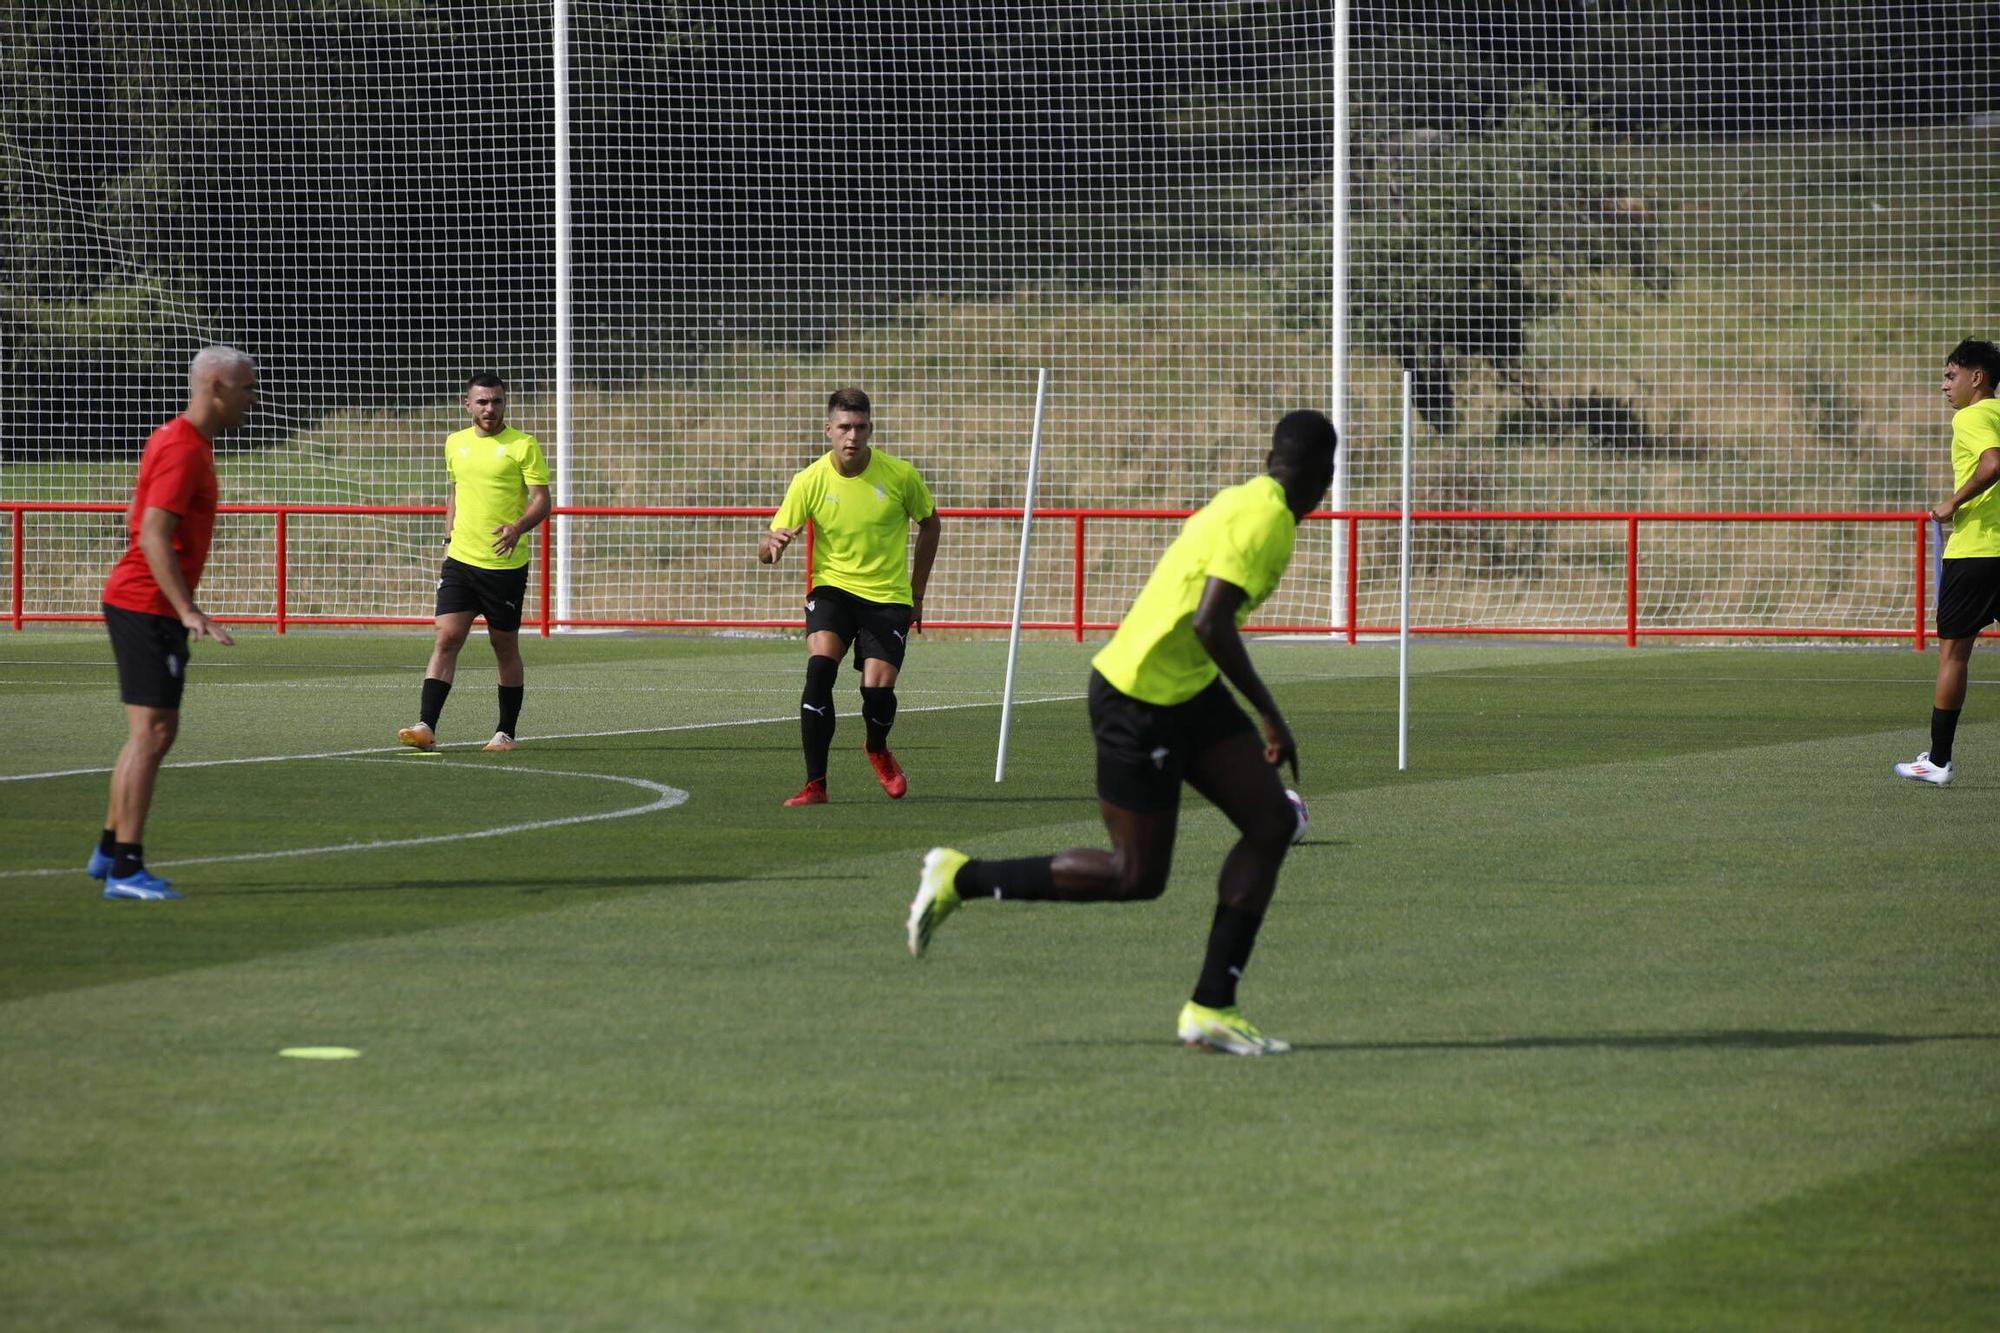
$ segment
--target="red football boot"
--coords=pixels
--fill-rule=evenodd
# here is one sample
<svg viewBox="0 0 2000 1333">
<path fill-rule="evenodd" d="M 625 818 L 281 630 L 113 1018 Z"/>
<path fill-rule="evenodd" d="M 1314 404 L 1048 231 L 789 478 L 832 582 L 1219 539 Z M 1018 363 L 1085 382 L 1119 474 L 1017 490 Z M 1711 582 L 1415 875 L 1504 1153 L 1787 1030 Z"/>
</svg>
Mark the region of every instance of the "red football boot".
<svg viewBox="0 0 2000 1333">
<path fill-rule="evenodd" d="M 783 802 L 785 807 L 795 807 L 827 803 L 829 799 L 825 779 L 822 777 L 809 780 L 798 792 Z"/>
<path fill-rule="evenodd" d="M 892 753 L 886 750 L 878 752 L 868 751 L 867 756 L 885 792 L 893 799 L 900 799 L 906 794 L 908 787 L 906 776 Z"/>
</svg>

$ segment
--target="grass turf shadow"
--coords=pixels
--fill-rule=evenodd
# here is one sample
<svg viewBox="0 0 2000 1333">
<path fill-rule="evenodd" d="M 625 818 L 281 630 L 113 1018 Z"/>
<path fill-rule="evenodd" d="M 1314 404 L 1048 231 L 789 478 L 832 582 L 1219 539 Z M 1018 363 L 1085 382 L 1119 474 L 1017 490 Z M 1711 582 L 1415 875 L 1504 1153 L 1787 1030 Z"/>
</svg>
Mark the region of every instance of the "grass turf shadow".
<svg viewBox="0 0 2000 1333">
<path fill-rule="evenodd" d="M 1810 1031 L 1745 1029 L 1664 1033 L 1621 1033 L 1367 1042 L 1293 1042 L 1293 1053 L 1368 1053 L 1601 1049 L 1608 1050 L 1785 1050 L 1914 1045 L 1949 1041 L 2000 1042 L 2000 1032 L 1958 1032 L 1931 1034 L 1905 1034 L 1853 1031 Z M 1153 1046 L 1166 1044 L 1163 1040 L 1099 1039 L 1075 1039 L 1035 1043 L 1047 1046 Z"/>
<path fill-rule="evenodd" d="M 1854 1031 L 1814 1031 L 1754 1029 L 1656 1033 L 1618 1033 L 1536 1036 L 1486 1039 L 1372 1042 L 1296 1043 L 1295 1051 L 1357 1052 L 1605 1049 L 1616 1050 L 1691 1050 L 1714 1049 L 1782 1050 L 1839 1047 L 1903 1046 L 1945 1041 L 2000 1041 L 2000 1033 L 1903 1034 Z"/>
</svg>

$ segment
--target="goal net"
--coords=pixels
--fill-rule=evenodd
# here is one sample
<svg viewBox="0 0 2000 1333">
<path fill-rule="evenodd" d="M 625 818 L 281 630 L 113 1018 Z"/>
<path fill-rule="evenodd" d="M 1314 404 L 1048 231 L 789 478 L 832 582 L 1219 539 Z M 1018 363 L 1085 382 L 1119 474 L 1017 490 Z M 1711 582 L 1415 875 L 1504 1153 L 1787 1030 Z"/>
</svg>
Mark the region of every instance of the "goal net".
<svg viewBox="0 0 2000 1333">
<path fill-rule="evenodd" d="M 181 402 L 187 358 L 208 340 L 240 344 L 264 367 L 265 401 L 218 460 L 226 503 L 435 506 L 466 375 L 495 369 L 513 384 L 510 420 L 561 458 L 563 506 L 679 506 L 711 513 L 570 519 L 559 551 L 574 620 L 796 623 L 801 568 L 756 566 L 753 543 L 791 474 L 819 455 L 826 393 L 859 383 L 875 398 L 878 447 L 917 463 L 945 507 L 1018 506 L 1039 367 L 1050 371 L 1040 504 L 1114 511 L 1190 508 L 1258 470 L 1271 423 L 1299 405 L 1344 415 L 1344 506 L 1373 512 L 1397 504 L 1402 373 L 1415 380 L 1417 505 L 1424 510 L 1878 513 L 1920 509 L 1947 486 L 1939 364 L 1959 337 L 2000 335 L 2000 104 L 1984 0 L 1707 6 L 1579 1 L 1425 7 L 1351 0 L 1344 49 L 1335 6 L 1319 4 L 673 4 L 571 0 L 559 29 L 548 3 L 110 3 L 57 9 L 0 3 L 8 97 L 0 108 L 0 500 L 126 502 L 137 446 Z M 1646 626 L 1842 629 L 1908 625 L 1913 565 L 1908 523 L 1679 521 L 1645 526 L 1636 583 Z M 1621 520 L 1469 518 L 1418 524 L 1416 619 L 1461 628 L 1623 625 L 1629 548 Z M 284 593 L 291 616 L 428 618 L 440 520 L 432 514 L 288 514 Z M 1038 524 L 1025 614 L 1047 624 L 1115 622 L 1174 529 L 1159 518 L 1092 516 Z M 118 513 L 34 514 L 22 520 L 27 612 L 88 614 L 122 537 Z M 1009 615 L 1018 528 L 1011 520 L 950 518 L 927 609 L 934 622 L 998 623 Z M 224 615 L 273 614 L 275 518 L 244 513 L 220 524 L 203 601 Z M 1347 613 L 1345 527 L 1314 521 L 1262 622 L 1328 625 Z M 1395 525 L 1357 527 L 1353 620 L 1393 626 Z M 557 190 L 558 114 L 568 123 L 566 191 Z"/>
<path fill-rule="evenodd" d="M 1963 336 L 2000 337 L 1995 248 L 1978 241 L 2000 223 L 2000 91 L 1990 53 L 1993 10 L 1974 3 L 1581 3 L 1356 6 L 1353 112 L 1351 505 L 1381 505 L 1400 487 L 1396 454 L 1377 445 L 1399 428 L 1401 372 L 1414 383 L 1416 505 L 1431 509 L 1833 513 L 1917 511 L 1949 489 L 1949 410 L 1936 391 L 1944 357 Z M 1909 626 L 1915 524 L 1670 522 L 1644 525 L 1637 562 L 1637 616 L 1651 628 Z M 1620 521 L 1541 523 L 1461 521 L 1420 524 L 1415 544 L 1415 619 L 1444 625 L 1623 624 L 1629 538 Z M 1360 617 L 1394 621 L 1393 534 L 1379 528 L 1361 562 Z"/>
</svg>

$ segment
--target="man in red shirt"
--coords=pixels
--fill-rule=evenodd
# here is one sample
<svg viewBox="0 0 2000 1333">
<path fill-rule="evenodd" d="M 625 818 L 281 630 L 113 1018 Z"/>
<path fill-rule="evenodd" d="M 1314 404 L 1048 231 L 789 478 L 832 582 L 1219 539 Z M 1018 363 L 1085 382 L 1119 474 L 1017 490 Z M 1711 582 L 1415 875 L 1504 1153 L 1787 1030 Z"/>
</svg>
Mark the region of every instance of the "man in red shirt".
<svg viewBox="0 0 2000 1333">
<path fill-rule="evenodd" d="M 234 637 L 193 601 L 211 543 L 218 496 L 211 441 L 221 431 L 241 427 L 257 397 L 258 370 L 250 357 L 233 347 L 209 346 L 195 356 L 189 371 L 190 396 L 185 412 L 154 430 L 144 449 L 128 521 L 128 549 L 111 570 L 103 595 L 103 612 L 119 673 L 120 691 L 128 719 L 128 736 L 112 773 L 105 827 L 86 868 L 91 876 L 104 879 L 106 899 L 159 900 L 180 898 L 167 881 L 149 873 L 143 865 L 142 836 L 160 764 L 176 738 L 190 641 L 210 637 L 227 647 Z"/>
</svg>

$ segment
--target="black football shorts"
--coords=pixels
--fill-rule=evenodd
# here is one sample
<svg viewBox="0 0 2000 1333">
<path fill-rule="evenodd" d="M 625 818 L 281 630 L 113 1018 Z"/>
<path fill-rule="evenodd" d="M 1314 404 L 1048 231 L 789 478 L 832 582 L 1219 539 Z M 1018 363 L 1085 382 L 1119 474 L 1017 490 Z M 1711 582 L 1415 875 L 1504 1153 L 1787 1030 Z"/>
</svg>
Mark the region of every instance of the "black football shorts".
<svg viewBox="0 0 2000 1333">
<path fill-rule="evenodd" d="M 1969 557 L 1944 560 L 1937 598 L 1936 633 L 1940 638 L 1957 639 L 1975 636 L 2000 617 L 2000 557 Z"/>
<path fill-rule="evenodd" d="M 517 632 L 521 625 L 529 568 L 526 564 L 513 569 L 490 569 L 472 565 L 447 557 L 443 562 L 437 587 L 435 615 L 471 612 L 486 619 L 489 630 Z"/>
<path fill-rule="evenodd" d="M 101 604 L 118 671 L 121 700 L 124 704 L 178 711 L 182 701 L 189 657 L 189 631 L 178 619 Z"/>
<path fill-rule="evenodd" d="M 1089 716 L 1097 745 L 1097 788 L 1100 799 L 1127 810 L 1150 812 L 1176 810 L 1189 762 L 1216 744 L 1239 733 L 1257 734 L 1254 725 L 1219 678 L 1190 699 L 1175 705 L 1155 705 L 1124 694 L 1093 670 L 1088 685 Z"/>
<path fill-rule="evenodd" d="M 807 634 L 830 631 L 854 647 L 853 665 L 858 670 L 868 658 L 880 659 L 901 670 L 914 609 L 911 605 L 870 601 L 830 585 L 815 585 L 805 603 Z"/>
</svg>

